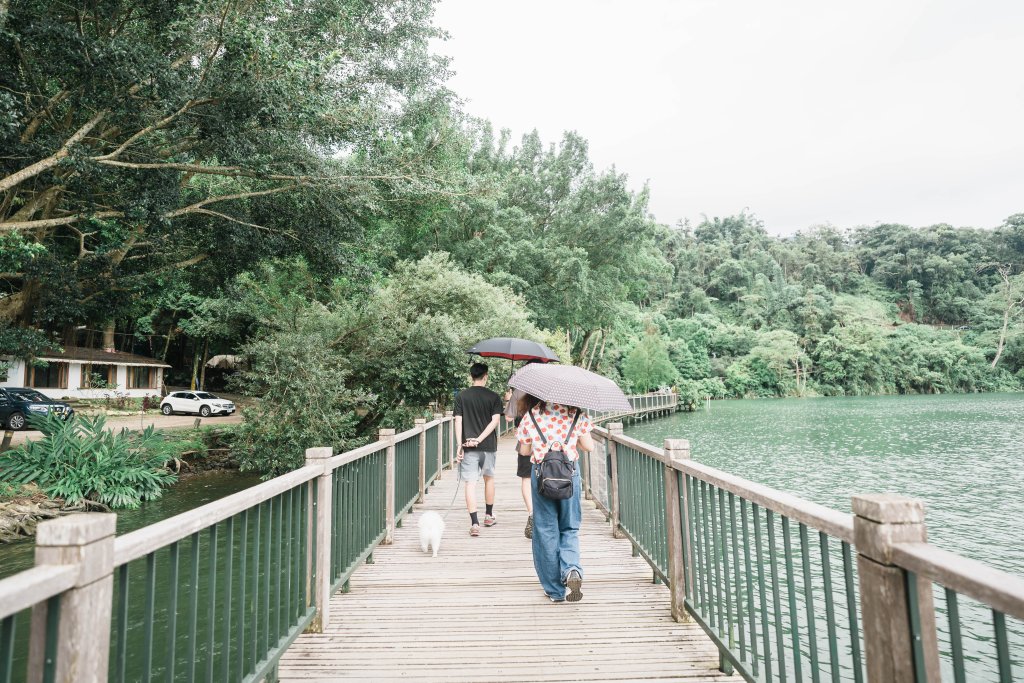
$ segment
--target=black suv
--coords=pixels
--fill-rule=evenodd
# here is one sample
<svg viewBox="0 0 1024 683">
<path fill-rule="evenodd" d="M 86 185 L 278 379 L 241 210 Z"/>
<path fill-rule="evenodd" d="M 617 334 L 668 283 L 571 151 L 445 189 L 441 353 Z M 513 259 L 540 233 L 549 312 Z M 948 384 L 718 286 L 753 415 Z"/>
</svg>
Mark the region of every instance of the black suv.
<svg viewBox="0 0 1024 683">
<path fill-rule="evenodd" d="M 52 399 L 32 388 L 0 388 L 0 423 L 8 429 L 17 430 L 25 428 L 31 416 L 43 417 L 52 412 L 61 415 L 64 419 L 68 419 L 75 413 L 68 403 Z"/>
</svg>

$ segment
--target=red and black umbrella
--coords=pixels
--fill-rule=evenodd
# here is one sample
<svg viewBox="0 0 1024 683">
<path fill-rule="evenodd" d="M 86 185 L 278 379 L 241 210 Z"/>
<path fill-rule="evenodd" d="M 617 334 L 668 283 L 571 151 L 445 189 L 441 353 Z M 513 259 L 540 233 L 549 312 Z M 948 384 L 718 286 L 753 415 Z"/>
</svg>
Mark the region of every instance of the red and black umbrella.
<svg viewBox="0 0 1024 683">
<path fill-rule="evenodd" d="M 506 359 L 514 361 L 538 361 L 542 363 L 559 362 L 558 356 L 549 348 L 545 345 L 537 342 L 519 338 L 508 338 L 500 337 L 483 340 L 479 342 L 468 351 L 469 354 L 485 357 L 493 357 Z"/>
</svg>

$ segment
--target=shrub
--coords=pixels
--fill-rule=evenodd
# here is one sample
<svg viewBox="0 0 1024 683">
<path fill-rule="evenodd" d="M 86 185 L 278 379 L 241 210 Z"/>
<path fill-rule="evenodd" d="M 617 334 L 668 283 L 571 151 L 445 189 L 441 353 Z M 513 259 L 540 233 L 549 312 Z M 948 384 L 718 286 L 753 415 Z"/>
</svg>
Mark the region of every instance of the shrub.
<svg viewBox="0 0 1024 683">
<path fill-rule="evenodd" d="M 107 430 L 104 416 L 74 418 L 66 421 L 53 414 L 32 423 L 45 434 L 42 439 L 28 442 L 16 449 L 0 454 L 0 482 L 23 485 L 33 481 L 49 496 L 62 498 L 71 506 L 88 500 L 114 508 L 137 508 L 141 502 L 158 498 L 162 495 L 162 489 L 176 480 L 176 475 L 167 468 L 167 447 L 152 426 L 140 433 L 130 433 L 126 428 L 117 433 Z"/>
</svg>

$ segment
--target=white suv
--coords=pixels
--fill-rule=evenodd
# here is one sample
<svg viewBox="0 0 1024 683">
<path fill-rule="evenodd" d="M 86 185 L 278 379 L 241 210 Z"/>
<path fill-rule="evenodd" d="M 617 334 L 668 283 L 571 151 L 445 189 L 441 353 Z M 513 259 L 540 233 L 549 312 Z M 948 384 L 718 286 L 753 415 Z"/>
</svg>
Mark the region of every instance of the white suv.
<svg viewBox="0 0 1024 683">
<path fill-rule="evenodd" d="M 175 413 L 188 413 L 197 414 L 203 417 L 220 414 L 229 415 L 235 412 L 236 408 L 233 402 L 219 398 L 211 393 L 199 391 L 180 391 L 169 394 L 161 403 L 161 412 L 165 415 L 171 415 Z"/>
</svg>

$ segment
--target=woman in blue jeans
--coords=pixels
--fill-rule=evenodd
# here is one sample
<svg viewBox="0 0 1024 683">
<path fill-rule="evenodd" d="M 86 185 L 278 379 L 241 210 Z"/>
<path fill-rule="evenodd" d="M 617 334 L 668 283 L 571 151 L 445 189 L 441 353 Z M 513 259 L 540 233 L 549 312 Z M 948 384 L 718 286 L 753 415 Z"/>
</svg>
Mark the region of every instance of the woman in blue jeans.
<svg viewBox="0 0 1024 683">
<path fill-rule="evenodd" d="M 516 433 L 520 455 L 530 455 L 534 464 L 531 480 L 534 525 L 532 540 L 533 557 L 536 571 L 542 587 L 552 602 L 577 602 L 581 600 L 583 572 L 580 565 L 579 530 L 581 519 L 581 480 L 578 460 L 580 450 L 593 451 L 594 443 L 590 434 L 594 426 L 586 413 L 573 407 L 547 403 L 527 394 L 522 400 L 521 412 L 524 416 Z M 537 466 L 552 446 L 562 449 L 569 461 L 577 463 L 573 477 L 573 496 L 564 500 L 552 500 L 540 495 L 537 488 Z"/>
</svg>

